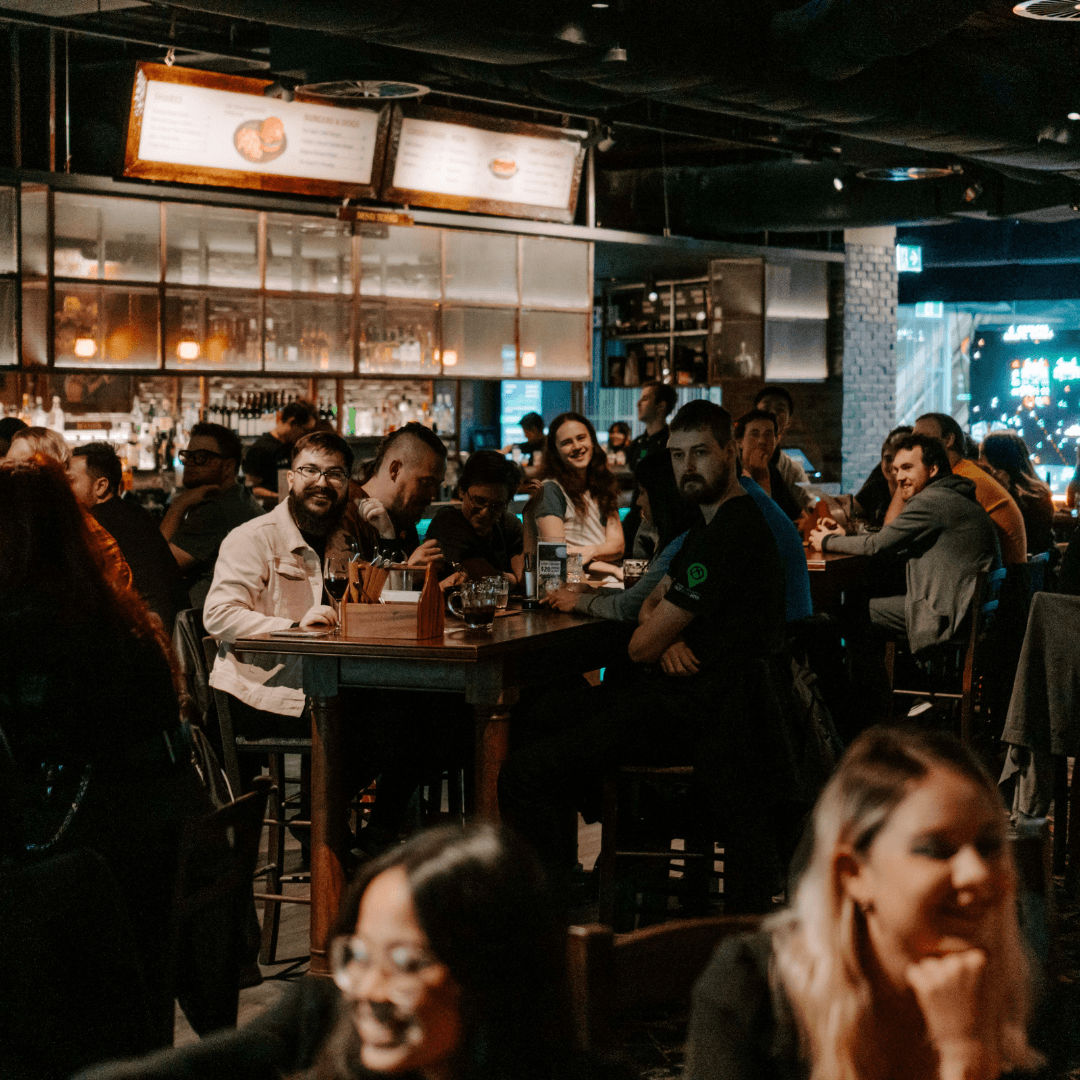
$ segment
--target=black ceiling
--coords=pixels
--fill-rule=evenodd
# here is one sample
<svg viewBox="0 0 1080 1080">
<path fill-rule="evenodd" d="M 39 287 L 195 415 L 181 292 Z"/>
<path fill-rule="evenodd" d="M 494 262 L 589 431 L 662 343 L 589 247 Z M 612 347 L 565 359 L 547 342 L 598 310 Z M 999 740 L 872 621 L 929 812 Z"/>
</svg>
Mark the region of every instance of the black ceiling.
<svg viewBox="0 0 1080 1080">
<path fill-rule="evenodd" d="M 184 0 L 71 15 L 50 23 L 115 37 L 72 37 L 73 169 L 115 173 L 135 59 L 161 59 L 163 46 L 177 45 L 177 63 L 217 70 L 291 76 L 302 82 L 387 77 L 417 81 L 437 92 L 569 113 L 567 124 L 580 127 L 583 116 L 612 129 L 616 145 L 598 157 L 598 215 L 604 225 L 709 237 L 732 236 L 762 230 L 835 230 L 846 226 L 1002 217 L 1068 220 L 1080 196 L 1080 122 L 1067 119 L 1080 108 L 1080 28 L 1022 19 L 1012 13 L 1012 0 L 814 0 L 803 5 L 777 0 L 616 0 L 599 9 L 589 0 L 550 0 L 530 5 L 504 0 L 319 0 Z M 865 168 L 928 166 L 959 167 L 944 180 L 892 183 L 859 178 Z M 22 19 L 22 54 L 40 62 L 48 17 L 7 10 L 0 0 L 0 19 Z M 25 135 L 28 156 L 42 153 L 39 124 Z M 627 50 L 625 62 L 604 59 L 613 45 Z M 41 106 L 28 88 L 23 111 Z M 492 111 L 498 107 L 473 101 L 467 108 Z M 559 124 L 559 115 L 536 113 L 536 118 Z M 63 6 L 41 2 L 43 13 Z"/>
</svg>

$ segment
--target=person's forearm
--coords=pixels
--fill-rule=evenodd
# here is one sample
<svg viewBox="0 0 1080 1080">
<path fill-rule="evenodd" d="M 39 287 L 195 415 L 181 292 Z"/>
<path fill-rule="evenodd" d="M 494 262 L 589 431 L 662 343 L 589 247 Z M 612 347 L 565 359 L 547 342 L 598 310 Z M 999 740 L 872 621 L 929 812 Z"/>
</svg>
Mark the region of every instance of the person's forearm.
<svg viewBox="0 0 1080 1080">
<path fill-rule="evenodd" d="M 187 510 L 188 506 L 174 500 L 168 508 L 162 520 L 159 528 L 162 535 L 166 540 L 171 541 L 183 520 Z"/>
</svg>

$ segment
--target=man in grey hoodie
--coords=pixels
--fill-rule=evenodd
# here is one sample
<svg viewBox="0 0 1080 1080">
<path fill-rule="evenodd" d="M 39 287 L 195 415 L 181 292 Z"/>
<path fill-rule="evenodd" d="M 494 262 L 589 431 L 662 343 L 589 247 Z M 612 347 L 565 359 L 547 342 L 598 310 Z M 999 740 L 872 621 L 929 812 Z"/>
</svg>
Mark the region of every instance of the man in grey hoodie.
<svg viewBox="0 0 1080 1080">
<path fill-rule="evenodd" d="M 816 550 L 866 555 L 887 551 L 906 559 L 906 595 L 871 599 L 869 612 L 872 622 L 893 634 L 905 634 L 915 657 L 954 638 L 972 603 L 977 574 L 1001 566 L 995 525 L 975 499 L 975 483 L 952 472 L 944 444 L 938 439 L 916 433 L 898 440 L 894 465 L 904 509 L 891 523 L 875 533 L 847 537 L 836 524 L 822 524 L 810 534 L 810 545 Z"/>
</svg>

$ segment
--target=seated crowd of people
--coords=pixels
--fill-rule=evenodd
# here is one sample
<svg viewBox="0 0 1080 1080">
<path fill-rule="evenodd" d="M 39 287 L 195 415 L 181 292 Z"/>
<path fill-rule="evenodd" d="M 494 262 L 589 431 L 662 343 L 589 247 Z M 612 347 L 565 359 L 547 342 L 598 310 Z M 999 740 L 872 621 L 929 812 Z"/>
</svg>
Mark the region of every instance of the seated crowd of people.
<svg viewBox="0 0 1080 1080">
<path fill-rule="evenodd" d="M 815 502 L 806 473 L 781 447 L 795 407 L 785 388 L 766 385 L 739 419 L 706 399 L 677 405 L 673 387 L 649 383 L 638 402 L 644 435 L 611 429 L 605 449 L 584 414 L 522 418 L 525 444 L 468 456 L 454 500 L 418 529 L 446 479 L 447 449 L 434 431 L 413 422 L 389 434 L 361 471 L 351 446 L 297 401 L 245 456 L 238 436 L 218 424 L 198 423 L 182 456 L 183 480 L 160 521 L 122 494 L 121 462 L 106 443 L 75 448 L 46 428 L 0 429 L 0 635 L 0 793 L 9 828 L 0 833 L 0 894 L 9 905 L 38 866 L 89 848 L 115 883 L 117 904 L 128 913 L 145 1022 L 137 1039 L 102 1021 L 95 1050 L 25 1020 L 49 1001 L 47 983 L 0 1007 L 0 1074 L 13 1080 L 63 1076 L 112 1057 L 158 1052 L 82 1072 L 82 1080 L 402 1076 L 442 1080 L 626 1076 L 623 1066 L 577 1049 L 569 1017 L 564 937 L 579 882 L 577 818 L 599 819 L 603 777 L 622 764 L 692 765 L 704 812 L 724 825 L 724 913 L 772 914 L 758 932 L 725 941 L 695 986 L 686 1071 L 693 1080 L 913 1077 L 986 1080 L 1041 1065 L 1029 1041 L 1031 975 L 1017 920 L 1016 875 L 1001 795 L 983 765 L 951 735 L 886 725 L 873 692 L 841 727 L 851 744 L 844 754 L 829 723 L 811 733 L 829 743 L 816 754 L 794 687 L 815 618 L 806 551 L 874 556 L 870 587 L 850 596 L 839 618 L 857 676 L 872 684 L 885 639 L 902 641 L 917 661 L 957 638 L 967 623 L 979 574 L 1053 548 L 1053 503 L 1018 436 L 995 432 L 974 448 L 952 417 L 934 412 L 888 434 L 878 466 L 855 496 Z M 324 566 L 331 555 L 432 568 L 445 593 L 467 578 L 500 575 L 521 594 L 527 554 L 540 542 L 562 543 L 592 576 L 539 597 L 547 607 L 625 624 L 625 643 L 597 686 L 567 671 L 516 707 L 497 792 L 502 826 L 449 827 L 407 836 L 408 806 L 426 777 L 470 760 L 473 716 L 459 697 L 434 691 L 343 690 L 342 708 L 365 719 L 345 726 L 345 782 L 356 793 L 375 785 L 374 807 L 349 840 L 356 875 L 331 934 L 332 980 L 305 977 L 257 1021 L 173 1051 L 172 922 L 186 831 L 211 808 L 194 761 L 171 634 L 179 612 L 195 610 L 218 647 L 209 676 L 241 738 L 311 733 L 299 655 L 237 652 L 238 639 L 282 630 L 335 628 L 339 615 L 324 597 Z M 16 919 L 0 941 L 33 967 L 36 939 Z M 648 560 L 640 580 L 621 589 L 623 556 Z M 632 512 L 620 518 L 620 470 L 633 473 Z M 248 785 L 263 763 L 249 754 L 242 779 Z"/>
</svg>

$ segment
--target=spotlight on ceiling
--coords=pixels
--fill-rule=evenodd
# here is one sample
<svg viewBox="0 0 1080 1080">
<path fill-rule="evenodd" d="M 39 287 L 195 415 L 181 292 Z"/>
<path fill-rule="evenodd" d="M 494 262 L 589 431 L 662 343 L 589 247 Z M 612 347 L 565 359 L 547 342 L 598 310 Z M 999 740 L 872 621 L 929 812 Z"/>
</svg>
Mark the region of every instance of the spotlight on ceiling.
<svg viewBox="0 0 1080 1080">
<path fill-rule="evenodd" d="M 601 137 L 596 144 L 597 151 L 606 152 L 612 148 L 616 141 L 613 135 L 611 126 L 605 126 L 601 131 Z"/>
<path fill-rule="evenodd" d="M 857 175 L 862 179 L 892 182 L 901 182 L 920 181 L 945 178 L 962 175 L 963 170 L 961 166 L 955 165 L 950 167 L 914 167 L 868 168 L 860 171 Z"/>
<path fill-rule="evenodd" d="M 1080 112 L 1073 111 L 1067 114 L 1067 119 L 1071 121 L 1080 121 Z"/>
<path fill-rule="evenodd" d="M 983 188 L 980 182 L 974 182 L 965 188 L 963 195 L 964 200 L 969 203 L 974 202 L 983 193 Z"/>
<path fill-rule="evenodd" d="M 645 293 L 647 300 L 654 303 L 660 298 L 654 278 L 650 277 L 645 280 Z"/>
<path fill-rule="evenodd" d="M 596 9 L 605 9 L 609 7 L 609 3 L 599 2 L 594 2 L 591 6 Z"/>
<path fill-rule="evenodd" d="M 1012 8 L 1014 14 L 1028 18 L 1046 21 L 1073 22 L 1080 20 L 1080 9 L 1074 0 L 1022 0 Z"/>
<path fill-rule="evenodd" d="M 627 51 L 617 44 L 610 48 L 602 58 L 602 62 L 610 63 L 613 62 L 625 62 L 628 60 Z"/>
<path fill-rule="evenodd" d="M 297 83 L 295 80 L 285 77 L 281 77 L 264 88 L 263 95 L 267 97 L 274 98 L 289 102 L 293 101 L 295 97 L 295 90 Z"/>
<path fill-rule="evenodd" d="M 839 177 L 834 177 L 833 182 L 834 188 L 838 191 L 842 191 L 844 187 L 844 181 Z"/>
</svg>

